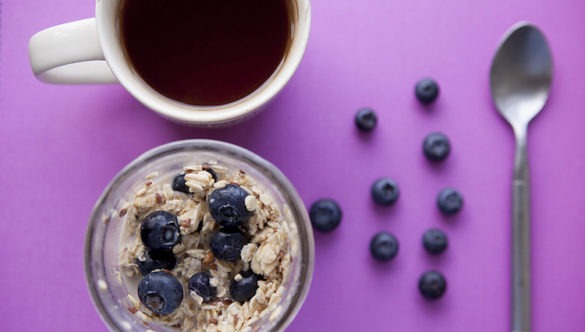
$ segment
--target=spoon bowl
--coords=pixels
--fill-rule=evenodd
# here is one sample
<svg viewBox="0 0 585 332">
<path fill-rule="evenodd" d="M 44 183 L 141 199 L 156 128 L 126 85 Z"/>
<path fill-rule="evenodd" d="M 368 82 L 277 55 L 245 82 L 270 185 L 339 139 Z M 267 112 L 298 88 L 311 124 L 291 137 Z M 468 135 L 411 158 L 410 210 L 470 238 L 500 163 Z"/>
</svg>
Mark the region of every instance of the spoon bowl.
<svg viewBox="0 0 585 332">
<path fill-rule="evenodd" d="M 490 85 L 494 102 L 501 115 L 512 125 L 519 126 L 528 124 L 543 108 L 548 98 L 552 77 L 553 68 L 551 51 L 543 34 L 537 27 L 529 23 L 521 22 L 510 29 L 503 39 L 493 60 L 490 72 Z"/>
</svg>

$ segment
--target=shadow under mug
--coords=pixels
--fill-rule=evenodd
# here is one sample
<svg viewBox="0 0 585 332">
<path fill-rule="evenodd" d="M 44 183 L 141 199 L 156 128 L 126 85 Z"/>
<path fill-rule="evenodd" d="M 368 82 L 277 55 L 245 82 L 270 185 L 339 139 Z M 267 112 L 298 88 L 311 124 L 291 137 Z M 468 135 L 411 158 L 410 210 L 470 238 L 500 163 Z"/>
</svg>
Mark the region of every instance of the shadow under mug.
<svg viewBox="0 0 585 332">
<path fill-rule="evenodd" d="M 181 123 L 199 126 L 224 126 L 238 122 L 261 110 L 278 94 L 291 78 L 298 66 L 303 56 L 309 36 L 311 13 L 309 0 L 291 0 L 291 34 L 290 45 L 281 62 L 273 74 L 257 89 L 246 97 L 231 103 L 217 106 L 199 106 L 187 104 L 166 97 L 149 86 L 135 71 L 125 55 L 118 27 L 119 11 L 122 0 L 97 0 L 95 18 L 86 19 L 55 26 L 36 33 L 29 41 L 29 52 L 32 69 L 37 78 L 47 83 L 66 84 L 120 83 L 142 104 L 166 118 Z"/>
</svg>

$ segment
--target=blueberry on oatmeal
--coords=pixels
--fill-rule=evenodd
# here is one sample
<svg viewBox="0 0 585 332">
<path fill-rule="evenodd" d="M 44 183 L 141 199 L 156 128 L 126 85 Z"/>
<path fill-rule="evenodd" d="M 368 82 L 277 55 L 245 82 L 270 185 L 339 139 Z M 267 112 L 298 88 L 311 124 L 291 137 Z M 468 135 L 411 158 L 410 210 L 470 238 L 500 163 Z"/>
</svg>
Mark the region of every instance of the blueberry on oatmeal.
<svg viewBox="0 0 585 332">
<path fill-rule="evenodd" d="M 172 185 L 172 190 L 182 192 L 188 194 L 190 193 L 189 187 L 186 184 L 185 173 L 182 173 L 173 178 Z"/>
<path fill-rule="evenodd" d="M 149 249 L 157 251 L 169 251 L 180 242 L 180 236 L 178 220 L 176 215 L 165 211 L 155 211 L 145 217 L 141 224 L 140 234 L 143 244 Z"/>
<path fill-rule="evenodd" d="M 210 212 L 214 220 L 222 227 L 236 228 L 242 225 L 250 219 L 251 213 L 247 208 L 245 203 L 248 192 L 239 186 L 234 184 L 229 184 L 224 187 L 214 190 L 209 196 L 208 203 Z"/>
<path fill-rule="evenodd" d="M 212 252 L 215 257 L 222 260 L 235 262 L 240 259 L 241 250 L 248 242 L 244 236 L 244 235 L 239 232 L 235 231 L 222 230 L 213 234 L 211 238 L 211 243 L 210 243 Z"/>
<path fill-rule="evenodd" d="M 189 279 L 188 284 L 188 290 L 194 292 L 202 298 L 204 302 L 208 302 L 217 296 L 217 291 L 215 287 L 211 286 L 210 279 L 211 279 L 209 273 L 205 272 L 198 272 Z"/>
<path fill-rule="evenodd" d="M 218 177 L 216 172 L 209 166 L 204 166 L 203 165 L 202 170 L 207 172 L 211 175 L 214 182 L 216 182 L 218 181 Z"/>
<path fill-rule="evenodd" d="M 178 279 L 170 273 L 162 271 L 156 271 L 148 274 L 139 282 L 137 291 L 140 299 L 144 306 L 154 313 L 160 315 L 167 315 L 173 313 L 180 305 L 183 299 L 183 289 Z"/>
<path fill-rule="evenodd" d="M 229 289 L 230 295 L 234 301 L 241 303 L 248 301 L 254 296 L 258 287 L 258 282 L 259 278 L 258 275 L 248 271 L 240 273 L 241 279 L 238 280 L 234 279 L 231 283 Z"/>
<path fill-rule="evenodd" d="M 143 276 L 155 270 L 164 269 L 168 270 L 172 270 L 176 265 L 177 261 L 175 255 L 170 251 L 148 251 L 148 249 L 145 253 L 145 260 L 136 259 L 136 263 L 140 272 Z"/>
</svg>

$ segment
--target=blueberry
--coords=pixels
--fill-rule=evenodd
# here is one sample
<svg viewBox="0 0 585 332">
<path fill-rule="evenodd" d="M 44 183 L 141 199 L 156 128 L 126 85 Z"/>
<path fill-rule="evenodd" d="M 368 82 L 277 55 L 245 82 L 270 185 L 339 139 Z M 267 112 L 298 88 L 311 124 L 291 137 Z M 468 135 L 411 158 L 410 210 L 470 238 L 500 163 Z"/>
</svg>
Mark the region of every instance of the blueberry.
<svg viewBox="0 0 585 332">
<path fill-rule="evenodd" d="M 241 303 L 248 301 L 254 296 L 258 287 L 258 283 L 259 277 L 255 274 L 248 271 L 246 272 L 241 272 L 242 279 L 238 281 L 234 280 L 231 283 L 229 289 L 230 295 L 234 301 Z"/>
<path fill-rule="evenodd" d="M 184 173 L 181 173 L 174 178 L 172 182 L 172 190 L 182 192 L 188 194 L 190 193 L 189 187 L 186 184 L 185 175 Z"/>
<path fill-rule="evenodd" d="M 374 182 L 371 188 L 371 194 L 375 202 L 380 205 L 391 205 L 399 198 L 400 192 L 398 184 L 393 180 L 389 178 L 381 178 Z"/>
<path fill-rule="evenodd" d="M 342 211 L 339 206 L 336 202 L 330 199 L 320 199 L 313 203 L 309 211 L 311 223 L 316 230 L 323 232 L 329 232 L 337 228 L 341 221 L 342 217 Z"/>
<path fill-rule="evenodd" d="M 247 244 L 247 241 L 243 234 L 233 231 L 228 230 L 224 230 L 213 234 L 211 238 L 211 249 L 214 256 L 219 259 L 227 261 L 236 261 L 240 259 L 241 251 L 243 246 Z"/>
<path fill-rule="evenodd" d="M 441 161 L 447 158 L 450 152 L 450 143 L 448 137 L 441 133 L 431 133 L 424 138 L 423 147 L 423 151 L 427 159 L 431 161 Z"/>
<path fill-rule="evenodd" d="M 136 260 L 140 272 L 143 276 L 155 270 L 161 269 L 172 270 L 176 265 L 177 260 L 174 254 L 170 251 L 146 251 L 144 261 L 137 259 Z"/>
<path fill-rule="evenodd" d="M 438 195 L 437 199 L 437 203 L 438 207 L 442 213 L 447 215 L 451 215 L 455 214 L 461 210 L 463 206 L 463 197 L 459 192 L 454 189 L 446 188 L 441 191 Z"/>
<path fill-rule="evenodd" d="M 138 295 L 142 303 L 155 314 L 164 315 L 172 314 L 180 305 L 183 299 L 183 290 L 181 284 L 177 278 L 168 272 L 162 271 L 156 271 L 148 274 L 139 282 L 138 289 Z"/>
<path fill-rule="evenodd" d="M 372 255 L 376 260 L 383 261 L 389 261 L 393 259 L 397 254 L 399 249 L 399 244 L 397 239 L 391 234 L 387 232 L 383 231 L 374 235 L 370 243 L 370 251 Z"/>
<path fill-rule="evenodd" d="M 423 245 L 425 249 L 429 254 L 436 255 L 443 253 L 447 249 L 448 245 L 448 239 L 446 234 L 442 230 L 438 229 L 429 229 L 424 233 L 423 238 Z"/>
<path fill-rule="evenodd" d="M 189 290 L 194 292 L 204 299 L 205 302 L 209 302 L 211 300 L 216 297 L 217 292 L 216 288 L 211 286 L 210 281 L 210 277 L 209 273 L 205 272 L 199 272 L 194 275 L 190 278 L 188 282 L 188 286 Z"/>
<path fill-rule="evenodd" d="M 425 273 L 420 277 L 418 285 L 419 290 L 423 297 L 429 300 L 435 300 L 441 298 L 444 294 L 447 288 L 447 283 L 444 277 L 441 273 L 434 271 L 430 271 Z"/>
<path fill-rule="evenodd" d="M 435 101 L 439 95 L 439 87 L 436 81 L 429 78 L 425 78 L 418 81 L 415 87 L 415 94 L 417 98 L 421 103 L 425 104 L 429 104 Z"/>
<path fill-rule="evenodd" d="M 240 226 L 244 223 L 249 220 L 251 216 L 251 212 L 246 209 L 245 199 L 250 194 L 237 185 L 229 184 L 222 188 L 214 190 L 209 196 L 208 204 L 210 212 L 213 218 L 219 225 L 224 227 L 235 228 Z"/>
<path fill-rule="evenodd" d="M 377 117 L 375 111 L 370 108 L 362 108 L 356 113 L 355 118 L 355 123 L 359 130 L 365 132 L 369 132 L 373 130 L 376 126 L 377 122 Z"/>
<path fill-rule="evenodd" d="M 170 251 L 174 246 L 180 242 L 179 224 L 176 216 L 166 211 L 155 211 L 146 216 L 142 222 L 140 232 L 141 238 L 144 245 L 149 249 L 156 251 Z"/>
<path fill-rule="evenodd" d="M 210 174 L 211 174 L 213 180 L 216 182 L 218 181 L 218 177 L 215 171 L 209 166 L 203 166 L 202 169 Z"/>
</svg>

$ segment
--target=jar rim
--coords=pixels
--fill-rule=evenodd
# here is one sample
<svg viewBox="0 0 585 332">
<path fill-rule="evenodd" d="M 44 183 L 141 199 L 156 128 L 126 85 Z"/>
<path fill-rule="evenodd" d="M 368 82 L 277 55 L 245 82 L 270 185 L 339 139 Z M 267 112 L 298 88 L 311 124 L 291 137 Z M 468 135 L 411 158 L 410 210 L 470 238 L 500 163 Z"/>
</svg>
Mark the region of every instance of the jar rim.
<svg viewBox="0 0 585 332">
<path fill-rule="evenodd" d="M 283 196 L 287 197 L 301 240 L 299 244 L 301 262 L 299 276 L 302 280 L 297 291 L 293 293 L 290 304 L 272 330 L 277 331 L 284 330 L 292 321 L 300 309 L 308 293 L 312 279 L 314 264 L 314 240 L 311 226 L 307 212 L 302 200 L 294 187 L 285 175 L 274 165 L 251 151 L 233 144 L 215 140 L 203 139 L 190 139 L 163 144 L 148 151 L 133 160 L 114 176 L 97 201 L 91 213 L 86 235 L 84 253 L 84 266 L 87 285 L 94 305 L 102 319 L 110 329 L 117 331 L 123 331 L 124 327 L 112 317 L 99 291 L 97 282 L 95 280 L 97 269 L 105 269 L 103 253 L 94 252 L 94 242 L 96 238 L 96 227 L 100 224 L 101 218 L 100 212 L 102 207 L 112 193 L 130 176 L 151 162 L 172 154 L 191 151 L 206 151 L 230 156 L 242 161 L 269 177 L 278 187 L 283 189 Z M 95 264 L 96 257 L 102 264 Z"/>
</svg>

